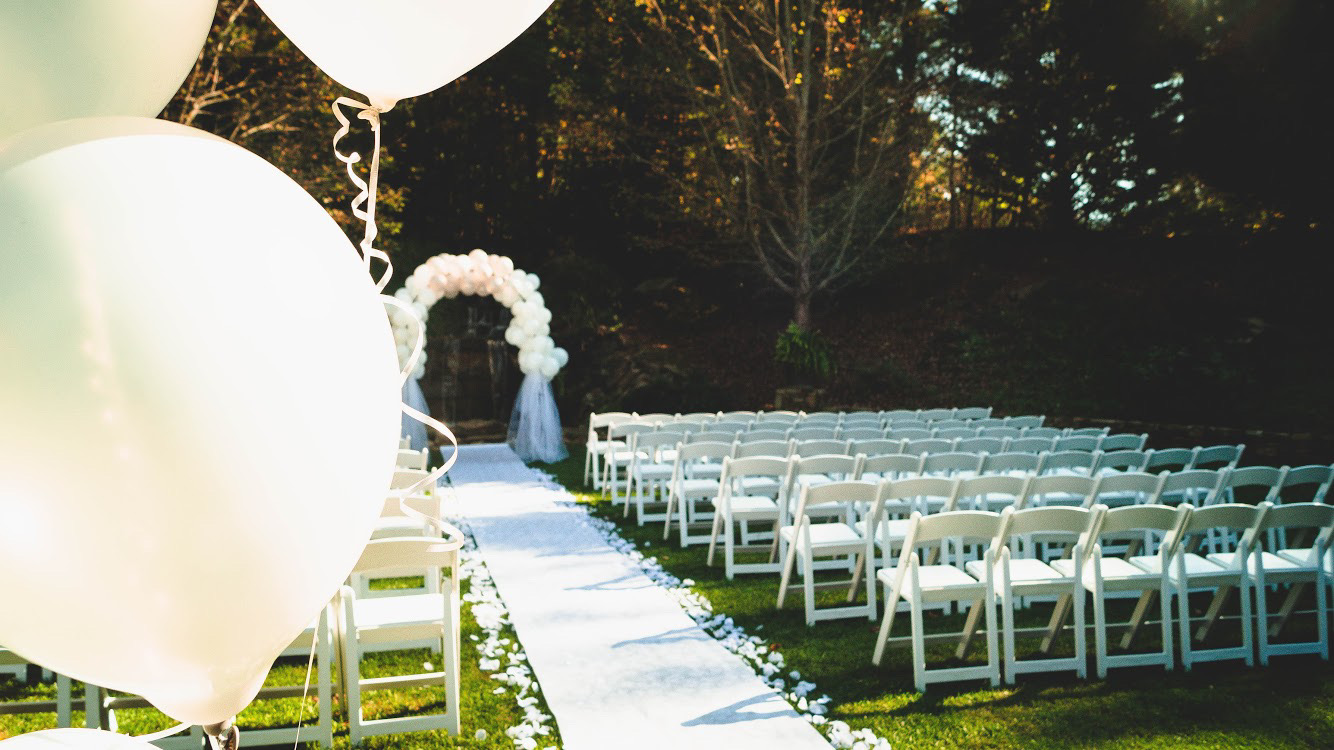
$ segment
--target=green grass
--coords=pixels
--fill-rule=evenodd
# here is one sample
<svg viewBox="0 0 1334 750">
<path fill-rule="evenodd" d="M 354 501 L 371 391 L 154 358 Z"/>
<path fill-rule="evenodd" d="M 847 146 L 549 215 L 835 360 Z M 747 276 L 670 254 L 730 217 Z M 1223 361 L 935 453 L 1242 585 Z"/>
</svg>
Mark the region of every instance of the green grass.
<svg viewBox="0 0 1334 750">
<path fill-rule="evenodd" d="M 479 656 L 472 637 L 486 637 L 471 613 L 471 606 L 465 602 L 462 608 L 461 693 L 461 734 L 454 737 L 443 731 L 379 736 L 365 739 L 361 747 L 373 749 L 411 748 L 514 748 L 513 743 L 504 731 L 523 720 L 523 713 L 516 703 L 514 687 L 496 695 L 495 689 L 503 685 L 478 668 Z M 444 687 L 433 687 L 363 693 L 365 717 L 374 719 L 440 710 L 444 704 Z M 238 725 L 244 729 L 292 726 L 296 725 L 301 698 L 256 700 L 238 716 Z M 367 654 L 362 663 L 362 677 L 412 673 L 421 670 L 423 662 L 431 661 L 438 669 L 439 656 L 425 649 Z M 120 732 L 135 735 L 166 729 L 176 723 L 152 708 L 116 711 Z M 0 715 L 0 738 L 56 726 L 54 712 L 19 715 Z M 0 701 L 52 699 L 56 693 L 54 684 L 23 685 L 8 677 L 0 677 Z M 282 658 L 270 672 L 266 685 L 302 684 L 305 677 L 307 661 L 305 657 Z M 335 748 L 349 748 L 346 712 L 335 685 Z M 561 746 L 552 721 L 553 733 L 539 740 L 539 747 Z M 304 713 L 306 724 L 317 711 L 316 698 L 307 698 Z M 82 726 L 83 714 L 75 711 L 74 726 Z M 517 638 L 507 625 L 502 631 L 502 637 Z M 409 580 L 387 582 L 387 586 L 413 584 Z M 477 730 L 486 730 L 486 739 L 476 739 Z M 312 741 L 302 745 L 312 750 L 319 746 Z M 76 683 L 75 696 L 82 696 L 82 686 Z M 543 711 L 550 714 L 539 695 L 539 704 Z M 463 593 L 468 593 L 468 581 L 463 582 Z"/>
<path fill-rule="evenodd" d="M 639 527 L 597 497 L 582 491 L 582 447 L 573 447 L 571 458 L 547 468 L 598 516 L 617 522 L 621 534 L 679 578 L 695 580 L 694 589 L 709 598 L 716 613 L 727 614 L 751 634 L 763 637 L 786 657 L 786 664 L 833 698 L 828 718 L 846 721 L 853 729 L 870 728 L 900 748 L 953 747 L 1276 748 L 1329 747 L 1334 730 L 1334 669 L 1314 656 L 1275 658 L 1269 667 L 1249 669 L 1236 662 L 1198 665 L 1189 674 L 1145 667 L 1112 670 L 1107 680 L 1080 680 L 1071 675 L 1020 676 L 1016 686 L 993 689 L 981 681 L 935 685 L 924 695 L 913 688 L 910 650 L 891 650 L 880 669 L 869 663 L 878 623 L 848 619 L 805 626 L 799 589 L 781 611 L 776 610 L 777 575 L 749 575 L 726 581 L 719 566 L 708 567 L 704 545 L 685 548 L 663 541 L 661 522 Z M 958 630 L 962 617 L 928 617 L 927 630 Z M 1042 604 L 1020 615 L 1019 626 L 1045 621 Z M 1135 648 L 1152 648 L 1156 625 L 1146 629 Z M 1214 637 L 1223 641 L 1237 638 L 1235 627 L 1220 627 Z M 931 660 L 946 658 L 952 647 L 933 647 Z M 895 625 L 895 636 L 907 634 L 905 616 Z M 1020 657 L 1036 648 L 1019 641 Z M 969 657 L 985 656 L 979 645 Z"/>
</svg>

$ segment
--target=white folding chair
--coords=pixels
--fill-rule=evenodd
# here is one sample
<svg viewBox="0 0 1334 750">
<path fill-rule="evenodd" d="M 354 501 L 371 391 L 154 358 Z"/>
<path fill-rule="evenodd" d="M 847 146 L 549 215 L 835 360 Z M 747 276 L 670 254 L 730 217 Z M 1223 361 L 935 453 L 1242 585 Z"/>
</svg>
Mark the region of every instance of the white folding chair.
<svg viewBox="0 0 1334 750">
<path fill-rule="evenodd" d="M 836 438 L 837 434 L 837 428 L 833 425 L 829 426 L 796 427 L 790 431 L 789 437 L 798 441 L 813 440 L 832 440 Z"/>
<path fill-rule="evenodd" d="M 633 421 L 619 423 L 611 426 L 608 431 L 609 439 L 602 458 L 602 495 L 610 498 L 614 507 L 621 502 L 621 491 L 625 490 L 625 502 L 628 502 L 630 485 L 629 468 L 637 454 L 628 449 L 634 434 L 658 431 L 658 423 L 648 423 L 641 418 Z"/>
<path fill-rule="evenodd" d="M 994 547 L 986 546 L 980 579 L 964 571 L 962 560 L 951 561 L 947 540 L 989 544 L 1001 532 L 1002 520 L 998 514 L 984 511 L 960 511 L 926 517 L 916 511 L 911 516 L 897 565 L 878 570 L 874 579 L 884 587 L 885 609 L 872 658 L 873 664 L 880 666 L 888 645 L 911 642 L 914 682 L 916 690 L 923 691 L 932 683 L 986 678 L 992 686 L 1000 685 L 1000 652 L 997 641 Z M 976 630 L 978 617 L 984 614 L 987 646 L 986 665 L 928 669 L 926 662 L 926 637 L 923 619 L 923 609 L 932 604 L 950 604 L 969 601 L 972 605 L 956 656 L 965 656 L 970 634 Z M 908 601 L 911 633 L 908 637 L 890 638 L 899 601 Z M 941 545 L 943 554 L 938 564 L 923 564 L 919 550 L 930 545 Z"/>
<path fill-rule="evenodd" d="M 428 449 L 424 448 L 419 451 L 415 451 L 410 449 L 400 449 L 397 453 L 396 466 L 403 468 L 425 470 L 428 466 Z"/>
<path fill-rule="evenodd" d="M 1008 442 L 1005 438 L 991 437 L 968 437 L 959 439 L 953 449 L 960 452 L 994 454 L 1004 452 Z"/>
<path fill-rule="evenodd" d="M 1103 513 L 1097 529 L 1084 540 L 1084 553 L 1088 557 L 1083 572 L 1083 588 L 1093 596 L 1096 667 L 1098 678 L 1105 678 L 1110 667 L 1158 665 L 1169 671 L 1174 667 L 1172 599 L 1175 590 L 1170 580 L 1168 564 L 1191 508 L 1188 504 L 1172 508 L 1160 505 L 1135 505 L 1112 509 L 1096 506 Z M 1130 620 L 1124 624 L 1124 634 L 1120 644 L 1122 651 L 1129 648 L 1155 597 L 1159 600 L 1161 643 L 1157 652 L 1116 654 L 1108 654 L 1108 634 L 1111 627 L 1107 621 L 1106 602 L 1108 592 L 1139 593 L 1139 599 Z M 1104 555 L 1100 537 L 1142 536 L 1146 531 L 1164 534 L 1166 541 L 1158 549 L 1158 562 L 1147 569 L 1119 557 Z M 1073 575 L 1074 565 L 1070 558 L 1051 562 L 1053 568 L 1065 575 Z"/>
<path fill-rule="evenodd" d="M 872 457 L 880 455 L 902 454 L 903 440 L 880 439 L 858 440 L 852 440 L 852 446 L 849 452 L 853 454 L 862 454 Z"/>
<path fill-rule="evenodd" d="M 917 413 L 917 419 L 928 423 L 949 420 L 953 419 L 955 410 L 952 408 L 938 408 L 936 409 L 919 410 Z"/>
<path fill-rule="evenodd" d="M 1207 447 L 1196 446 L 1190 469 L 1235 469 L 1245 448 L 1244 443 L 1234 445 L 1219 445 Z"/>
<path fill-rule="evenodd" d="M 776 533 L 781 519 L 779 502 L 785 502 L 785 493 L 781 491 L 789 475 L 790 459 L 768 456 L 724 459 L 719 491 L 713 500 L 713 515 L 706 563 L 712 567 L 718 538 L 723 538 L 725 576 L 731 581 L 737 573 L 773 573 L 781 569 L 772 554 L 774 537 L 764 540 L 764 544 L 753 544 L 748 524 L 754 521 L 768 525 L 772 533 Z M 764 478 L 774 481 L 780 488 L 777 497 L 764 494 L 751 494 L 747 487 L 756 485 L 747 479 Z M 738 563 L 735 558 L 738 551 L 757 551 L 762 549 L 770 553 L 770 560 L 760 563 Z M 737 524 L 741 525 L 741 544 L 737 543 Z"/>
<path fill-rule="evenodd" d="M 1078 539 L 1092 528 L 1098 514 L 1083 508 L 1054 506 L 1002 511 L 1002 529 L 994 541 L 991 557 L 995 562 L 997 586 L 1001 601 L 1004 676 L 1007 683 L 1014 683 L 1017 674 L 1073 670 L 1078 677 L 1086 678 L 1085 607 L 1082 585 L 1084 553 Z M 1071 596 L 1074 613 L 1074 645 L 1073 656 L 1017 659 L 1015 645 L 1017 634 L 1013 617 L 1020 597 Z M 1064 574 L 1038 559 L 1016 557 L 1014 541 L 1026 536 L 1048 538 L 1062 535 L 1074 541 L 1072 569 Z M 978 560 L 967 563 L 964 569 L 976 578 L 986 574 L 986 562 Z M 1052 622 L 1062 613 L 1058 604 L 1053 611 Z"/>
<path fill-rule="evenodd" d="M 366 575 L 439 568 L 447 575 L 440 594 L 417 594 L 371 599 L 358 598 L 348 586 L 341 591 L 338 604 L 343 673 L 342 682 L 349 723 L 350 742 L 356 746 L 366 736 L 443 729 L 453 734 L 459 733 L 459 652 L 460 642 L 458 553 L 463 538 L 454 530 L 449 538 L 401 538 L 370 541 L 353 570 Z M 361 692 L 425 686 L 444 686 L 444 710 L 428 714 L 418 711 L 410 716 L 374 719 L 365 718 Z M 359 669 L 364 652 L 416 647 L 424 640 L 440 644 L 443 669 L 413 674 L 363 679 Z"/>
<path fill-rule="evenodd" d="M 870 482 L 853 480 L 801 487 L 792 525 L 783 525 L 778 532 L 786 548 L 777 602 L 778 610 L 783 607 L 795 567 L 802 576 L 806 625 L 811 626 L 819 620 L 864 616 L 873 621 L 876 610 L 874 586 L 868 579 L 866 604 L 851 604 L 855 597 L 858 580 L 856 573 L 850 581 L 815 582 L 816 557 L 854 557 L 853 568 L 866 562 L 860 559 L 868 549 L 866 541 L 850 524 L 840 521 L 814 523 L 805 509 L 809 506 L 843 504 L 850 507 L 863 503 L 874 507 L 876 503 L 880 485 Z M 816 588 L 848 587 L 848 604 L 841 606 L 817 609 L 815 597 Z"/>
<path fill-rule="evenodd" d="M 660 430 L 655 432 L 641 432 L 633 434 L 630 441 L 631 464 L 628 470 L 630 490 L 633 494 L 638 526 L 642 526 L 647 521 L 661 521 L 667 519 L 663 513 L 646 514 L 645 502 L 656 502 L 659 495 L 665 500 L 667 486 L 673 475 L 678 447 L 689 440 L 689 433 L 675 430 Z M 631 504 L 628 500 L 623 507 L 623 517 L 629 517 Z"/>
<path fill-rule="evenodd" d="M 1022 436 L 1026 438 L 1036 438 L 1054 441 L 1066 436 L 1064 430 L 1058 428 L 1050 427 L 1033 426 L 1023 428 Z M 1054 450 L 1054 448 L 1050 448 L 1047 450 Z"/>
<path fill-rule="evenodd" d="M 1007 452 L 1018 452 L 1038 454 L 1051 452 L 1056 438 L 1020 436 L 1012 436 L 1006 448 Z M 983 434 L 990 434 L 989 431 Z"/>
<path fill-rule="evenodd" d="M 1314 535 L 1311 546 L 1306 548 L 1279 550 L 1274 553 L 1256 550 L 1251 557 L 1255 576 L 1258 653 L 1261 665 L 1267 665 L 1270 655 L 1314 654 L 1327 661 L 1329 657 L 1329 622 L 1330 608 L 1328 594 L 1331 573 L 1329 561 L 1331 538 L 1334 533 L 1334 506 L 1318 503 L 1294 503 L 1270 507 L 1259 527 L 1259 531 L 1283 529 L 1291 532 L 1298 529 L 1310 530 Z M 1271 640 L 1287 621 L 1305 584 L 1314 585 L 1315 595 L 1316 641 L 1275 643 Z M 1271 584 L 1286 584 L 1290 587 L 1287 599 L 1277 613 L 1278 623 L 1270 623 L 1266 587 Z"/>
<path fill-rule="evenodd" d="M 669 539 L 674 520 L 678 523 L 681 547 L 686 547 L 693 543 L 709 541 L 709 536 L 691 534 L 690 525 L 712 520 L 712 513 L 705 513 L 697 507 L 697 503 L 711 500 L 718 495 L 720 487 L 718 477 L 721 473 L 722 462 L 732 454 L 736 444 L 716 442 L 689 442 L 679 447 L 667 493 L 663 539 Z"/>
<path fill-rule="evenodd" d="M 793 437 L 795 443 L 792 454 L 803 457 L 810 457 L 820 455 L 850 455 L 851 441 L 839 439 L 800 439 Z"/>
<path fill-rule="evenodd" d="M 858 478 L 867 480 L 896 479 L 920 474 L 922 456 L 897 453 L 869 454 L 859 450 L 858 454 L 866 456 L 862 462 L 862 473 Z"/>
<path fill-rule="evenodd" d="M 28 714 L 33 713 L 54 713 L 56 717 L 56 726 L 60 728 L 71 727 L 73 707 L 72 686 L 70 678 L 62 674 L 54 673 L 36 667 L 12 651 L 0 645 L 0 674 L 7 673 L 13 675 L 18 682 L 27 683 L 31 673 L 40 673 L 56 683 L 56 695 L 54 699 L 34 700 L 19 699 L 15 700 L 0 699 L 0 715 Z M 96 708 L 93 709 L 88 726 L 96 728 Z"/>
<path fill-rule="evenodd" d="M 625 445 L 609 446 L 610 439 L 605 437 L 607 429 L 613 424 L 631 419 L 635 416 L 628 412 L 590 413 L 585 449 L 583 483 L 588 486 L 591 480 L 594 489 L 601 489 L 601 459 L 609 447 L 624 449 Z"/>
<path fill-rule="evenodd" d="M 984 453 L 979 471 L 980 475 L 998 475 L 1027 476 L 1036 474 L 1038 470 L 1040 457 L 1036 453 L 1014 452 Z"/>
<path fill-rule="evenodd" d="M 868 441 L 875 441 L 884 439 L 885 434 L 885 430 L 877 426 L 845 426 L 841 428 L 838 437 L 842 439 L 850 440 L 855 442 Z"/>
<path fill-rule="evenodd" d="M 1332 482 L 1334 482 L 1334 465 L 1305 465 L 1287 468 L 1275 499 L 1284 503 L 1309 501 L 1310 502 L 1324 502 Z M 1302 491 L 1298 492 L 1299 487 Z"/>
<path fill-rule="evenodd" d="M 1117 433 L 1104 436 L 1099 442 L 1098 449 L 1104 452 L 1109 452 L 1123 450 L 1132 450 L 1143 451 L 1147 443 L 1148 434 Z"/>
<path fill-rule="evenodd" d="M 1039 415 L 1024 415 L 1022 416 L 1010 416 L 1005 418 L 1005 425 L 1020 428 L 1041 428 L 1046 417 Z"/>
<path fill-rule="evenodd" d="M 929 453 L 924 455 L 919 471 L 924 475 L 959 477 L 977 476 L 983 462 L 983 456 L 976 453 L 949 451 L 951 452 Z"/>
<path fill-rule="evenodd" d="M 967 408 L 958 408 L 954 410 L 954 418 L 962 420 L 978 420 L 990 418 L 992 410 L 991 407 L 969 407 Z"/>
</svg>

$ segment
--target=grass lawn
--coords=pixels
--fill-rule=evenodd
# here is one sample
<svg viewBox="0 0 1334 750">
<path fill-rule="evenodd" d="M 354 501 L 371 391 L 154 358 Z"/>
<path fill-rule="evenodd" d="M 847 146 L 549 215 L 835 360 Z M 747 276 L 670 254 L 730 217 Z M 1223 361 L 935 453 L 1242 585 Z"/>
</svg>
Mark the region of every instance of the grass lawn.
<svg viewBox="0 0 1334 750">
<path fill-rule="evenodd" d="M 502 693 L 494 692 L 503 685 L 478 667 L 480 655 L 473 640 L 486 638 L 465 600 L 462 607 L 461 694 L 461 734 L 455 737 L 440 731 L 370 737 L 361 746 L 365 748 L 514 748 L 515 744 L 504 732 L 524 719 L 524 713 L 516 702 L 516 688 L 506 686 Z M 366 717 L 374 719 L 440 710 L 444 704 L 444 687 L 432 687 L 362 693 Z M 285 698 L 254 701 L 238 718 L 238 726 L 255 728 L 295 726 L 301 698 Z M 421 670 L 423 662 L 431 661 L 438 667 L 439 656 L 425 650 L 373 653 L 362 659 L 362 676 L 367 677 L 408 673 Z M 137 735 L 154 732 L 176 724 L 154 709 L 127 709 L 116 712 L 120 732 Z M 0 739 L 20 733 L 55 727 L 54 713 L 19 715 L 0 715 Z M 0 701 L 54 699 L 55 684 L 30 686 L 17 683 L 8 676 L 0 678 Z M 275 685 L 301 684 L 305 677 L 306 658 L 296 657 L 281 660 L 272 670 L 266 684 Z M 348 748 L 346 713 L 335 685 L 335 748 Z M 553 722 L 553 734 L 539 738 L 538 747 L 560 746 Z M 316 698 L 307 698 L 304 714 L 307 724 L 317 711 Z M 512 630 L 506 625 L 502 630 L 502 638 L 516 639 Z M 83 714 L 75 711 L 74 726 L 82 726 Z M 411 585 L 415 582 L 405 579 L 388 584 Z M 75 696 L 82 697 L 82 686 L 76 683 Z M 313 750 L 319 746 L 312 741 L 303 745 Z M 485 730 L 485 739 L 477 739 L 478 730 Z M 544 702 L 539 698 L 539 707 L 548 714 Z M 465 579 L 462 592 L 466 595 L 469 583 Z"/>
<path fill-rule="evenodd" d="M 746 575 L 727 582 L 720 565 L 706 566 L 706 545 L 681 549 L 676 541 L 663 542 L 661 522 L 638 526 L 593 494 L 582 491 L 582 446 L 572 446 L 571 459 L 546 467 L 598 516 L 617 522 L 621 534 L 679 578 L 694 580 L 694 588 L 712 602 L 715 613 L 728 615 L 751 634 L 761 636 L 785 655 L 787 665 L 833 698 L 827 717 L 844 721 L 854 729 L 869 727 L 899 748 L 953 747 L 1282 748 L 1330 747 L 1334 740 L 1334 668 L 1315 657 L 1276 657 L 1268 668 L 1247 668 L 1238 661 L 1198 665 L 1189 673 L 1147 667 L 1111 670 L 1108 680 L 1078 680 L 1073 674 L 1021 675 L 1016 686 L 993 689 L 980 681 L 935 685 L 924 695 L 913 688 L 910 650 L 892 649 L 879 669 L 869 662 L 879 623 L 851 619 L 822 622 L 809 629 L 804 623 L 800 590 L 790 594 L 782 612 L 775 609 L 778 575 Z M 961 615 L 928 617 L 927 630 L 959 630 Z M 1018 617 L 1019 626 L 1045 621 L 1043 604 Z M 1156 624 L 1145 629 L 1135 647 L 1152 648 Z M 1236 639 L 1236 626 L 1218 628 L 1218 639 Z M 907 634 L 907 616 L 896 620 L 894 636 Z M 1019 640 L 1020 658 L 1037 647 Z M 953 648 L 938 646 L 934 664 Z M 969 656 L 986 656 L 982 646 Z"/>
</svg>

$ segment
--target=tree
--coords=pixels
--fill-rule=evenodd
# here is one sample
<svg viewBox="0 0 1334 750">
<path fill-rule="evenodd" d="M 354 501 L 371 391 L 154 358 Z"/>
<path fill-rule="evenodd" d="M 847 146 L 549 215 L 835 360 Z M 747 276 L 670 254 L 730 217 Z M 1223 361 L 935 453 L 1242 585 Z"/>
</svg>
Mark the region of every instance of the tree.
<svg viewBox="0 0 1334 750">
<path fill-rule="evenodd" d="M 852 270 L 895 228 L 921 156 L 930 139 L 930 126 L 917 101 L 930 79 L 928 28 L 936 15 L 919 2 L 884 0 L 857 2 L 822 0 L 687 0 L 678 4 L 644 0 L 662 36 L 655 42 L 672 51 L 670 70 L 693 104 L 691 151 L 704 189 L 695 191 L 691 199 L 713 205 L 766 278 L 793 299 L 793 322 L 809 330 L 813 299 L 846 283 Z"/>
</svg>

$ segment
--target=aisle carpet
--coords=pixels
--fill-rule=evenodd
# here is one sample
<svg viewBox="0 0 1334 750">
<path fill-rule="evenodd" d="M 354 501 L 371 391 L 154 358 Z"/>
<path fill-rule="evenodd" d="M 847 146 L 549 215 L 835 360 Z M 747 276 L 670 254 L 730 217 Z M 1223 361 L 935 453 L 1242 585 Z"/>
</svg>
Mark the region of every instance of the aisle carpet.
<svg viewBox="0 0 1334 750">
<path fill-rule="evenodd" d="M 610 547 L 585 521 L 586 513 L 569 505 L 567 494 L 549 487 L 505 445 L 462 446 L 456 466 L 448 473 L 447 513 L 463 516 L 470 523 L 480 552 L 510 613 L 512 621 L 568 750 L 597 750 L 626 745 L 643 749 L 744 748 L 829 750 L 825 740 L 749 668 L 704 632 L 630 560 Z"/>
</svg>

